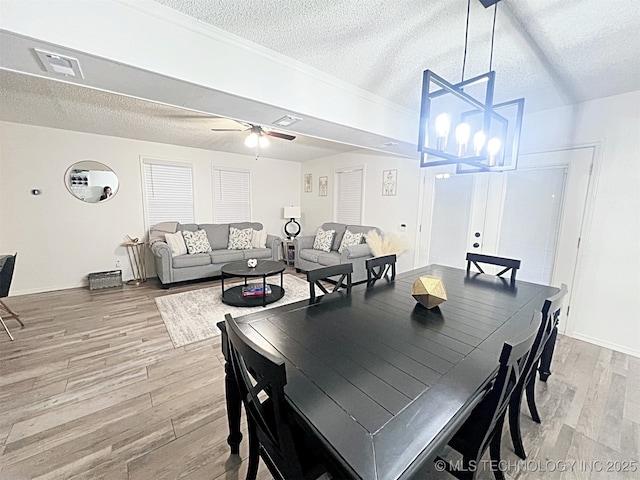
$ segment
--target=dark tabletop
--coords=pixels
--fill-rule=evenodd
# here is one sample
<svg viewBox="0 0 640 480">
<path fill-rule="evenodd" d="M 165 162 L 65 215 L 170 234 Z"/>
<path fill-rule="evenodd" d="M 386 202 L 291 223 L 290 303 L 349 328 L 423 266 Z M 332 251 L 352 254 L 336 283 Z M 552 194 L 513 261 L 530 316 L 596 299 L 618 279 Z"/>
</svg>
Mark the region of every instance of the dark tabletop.
<svg viewBox="0 0 640 480">
<path fill-rule="evenodd" d="M 287 266 L 283 263 L 278 261 L 266 260 L 258 260 L 257 266 L 252 268 L 248 266 L 246 260 L 227 263 L 221 267 L 221 272 L 228 275 L 249 277 L 258 276 L 267 276 L 283 272 Z"/>
<path fill-rule="evenodd" d="M 355 287 L 350 297 L 341 292 L 326 296 L 317 304 L 311 306 L 305 301 L 242 317 L 238 321 L 246 334 L 259 344 L 270 343 L 286 360 L 288 381 L 285 390 L 289 403 L 349 476 L 367 479 L 389 479 L 409 476 L 424 463 L 431 460 L 464 420 L 496 371 L 503 342 L 519 333 L 530 323 L 534 310 L 541 310 L 544 299 L 559 289 L 518 281 L 514 288 L 498 277 L 472 274 L 467 276 L 465 271 L 436 265 L 399 274 L 394 282 L 379 281 L 373 288 Z M 411 295 L 412 284 L 420 275 L 431 275 L 442 279 L 449 299 L 434 310 L 425 310 Z"/>
</svg>

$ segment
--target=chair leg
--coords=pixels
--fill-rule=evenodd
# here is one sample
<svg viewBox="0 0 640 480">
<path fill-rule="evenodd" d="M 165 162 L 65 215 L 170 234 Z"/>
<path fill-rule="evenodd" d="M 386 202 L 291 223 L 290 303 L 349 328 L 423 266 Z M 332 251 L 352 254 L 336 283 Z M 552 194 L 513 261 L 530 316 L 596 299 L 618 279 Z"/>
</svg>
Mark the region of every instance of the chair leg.
<svg viewBox="0 0 640 480">
<path fill-rule="evenodd" d="M 0 318 L 0 322 L 4 328 L 9 337 L 11 341 L 14 341 L 14 338 L 10 332 L 1 316 Z"/>
<path fill-rule="evenodd" d="M 9 314 L 8 318 L 14 318 L 21 325 L 22 329 L 24 326 L 23 322 L 20 319 L 18 314 L 9 308 L 7 304 L 1 300 L 0 301 L 0 307 L 4 308 Z"/>
<path fill-rule="evenodd" d="M 537 423 L 541 423 L 541 421 L 537 408 L 535 401 L 535 376 L 532 375 L 526 385 L 526 394 L 527 402 L 532 419 Z"/>
<path fill-rule="evenodd" d="M 501 458 L 501 441 L 504 419 L 504 414 L 501 420 L 497 424 L 495 428 L 494 433 L 491 439 L 490 446 L 490 454 L 492 469 L 496 480 L 505 480 L 505 476 L 502 470 L 500 470 Z"/>
<path fill-rule="evenodd" d="M 511 399 L 509 407 L 509 428 L 512 441 L 516 455 L 522 459 L 526 459 L 526 454 L 522 440 L 520 421 L 520 414 L 523 390 L 518 388 L 514 393 Z"/>
<path fill-rule="evenodd" d="M 247 424 L 249 436 L 249 447 L 248 468 L 246 478 L 246 480 L 256 480 L 259 464 L 260 455 L 259 454 L 259 443 L 256 430 L 251 421 L 248 421 Z"/>
</svg>

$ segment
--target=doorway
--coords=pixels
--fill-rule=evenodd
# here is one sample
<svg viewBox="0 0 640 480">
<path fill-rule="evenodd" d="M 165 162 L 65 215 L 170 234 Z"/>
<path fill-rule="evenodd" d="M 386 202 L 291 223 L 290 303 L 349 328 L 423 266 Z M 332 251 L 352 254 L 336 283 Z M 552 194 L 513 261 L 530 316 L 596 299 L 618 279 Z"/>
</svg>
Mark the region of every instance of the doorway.
<svg viewBox="0 0 640 480">
<path fill-rule="evenodd" d="M 517 170 L 512 171 L 455 175 L 453 166 L 437 167 L 424 169 L 423 176 L 424 183 L 418 247 L 416 251 L 416 265 L 441 264 L 458 268 L 466 268 L 466 251 L 522 259 L 522 265 L 517 279 L 556 286 L 566 282 L 570 290 L 565 305 L 569 305 L 595 147 L 590 146 L 520 155 Z M 566 315 L 558 328 L 564 333 L 566 326 Z"/>
</svg>

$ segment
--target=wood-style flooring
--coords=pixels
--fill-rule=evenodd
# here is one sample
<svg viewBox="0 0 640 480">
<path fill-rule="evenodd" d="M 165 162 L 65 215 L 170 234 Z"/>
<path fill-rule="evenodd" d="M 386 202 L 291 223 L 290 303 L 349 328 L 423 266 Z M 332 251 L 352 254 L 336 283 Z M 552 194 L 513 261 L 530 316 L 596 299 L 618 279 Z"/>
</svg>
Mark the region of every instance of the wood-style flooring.
<svg viewBox="0 0 640 480">
<path fill-rule="evenodd" d="M 188 290 L 220 285 L 218 281 L 201 282 L 163 290 L 154 278 L 143 285 L 92 291 L 82 288 L 6 298 L 6 303 L 21 315 L 25 329 L 9 318 L 15 342 L 0 331 L 0 479 L 127 479 L 131 480 L 182 479 L 241 479 L 246 475 L 246 440 L 239 456 L 231 456 L 225 440 L 228 434 L 224 396 L 223 361 L 218 338 L 174 349 L 153 298 Z M 626 461 L 640 467 L 640 359 L 560 335 L 554 359 L 553 373 L 547 384 L 537 382 L 538 406 L 544 421 L 541 426 L 532 422 L 528 415 L 523 415 L 524 442 L 529 454 L 527 468 L 518 464 L 507 433 L 503 436 L 503 458 L 509 462 L 508 479 L 589 479 L 640 478 L 640 473 L 598 471 L 598 463 L 619 470 Z M 574 468 L 549 472 L 559 461 L 578 462 Z M 271 478 L 262 462 L 258 478 Z M 434 471 L 428 475 L 438 478 L 454 478 Z M 482 472 L 480 478 L 494 478 L 490 472 Z"/>
</svg>

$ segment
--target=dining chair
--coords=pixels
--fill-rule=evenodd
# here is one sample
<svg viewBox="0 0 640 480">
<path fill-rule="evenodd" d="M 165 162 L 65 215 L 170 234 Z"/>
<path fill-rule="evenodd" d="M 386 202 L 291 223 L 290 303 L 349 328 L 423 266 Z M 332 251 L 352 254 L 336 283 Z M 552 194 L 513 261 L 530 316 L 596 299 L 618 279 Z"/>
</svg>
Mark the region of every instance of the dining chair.
<svg viewBox="0 0 640 480">
<path fill-rule="evenodd" d="M 511 278 L 510 280 L 512 285 L 515 283 L 517 270 L 520 268 L 521 262 L 520 260 L 502 257 L 467 252 L 466 256 L 467 266 L 467 272 L 468 274 L 472 263 L 477 268 L 480 273 L 486 273 L 479 264 L 480 263 L 495 265 L 505 267 L 500 271 L 495 275 L 500 277 L 511 269 Z"/>
<path fill-rule="evenodd" d="M 229 342 L 229 350 L 233 369 L 242 401 L 246 411 L 249 437 L 249 459 L 247 480 L 256 479 L 260 457 L 264 462 L 275 479 L 315 479 L 327 470 L 314 453 L 314 449 L 308 445 L 302 430 L 293 418 L 284 396 L 284 387 L 287 382 L 285 362 L 275 351 L 268 351 L 256 344 L 243 333 L 234 319 L 230 314 L 225 314 L 225 321 Z"/>
<path fill-rule="evenodd" d="M 516 387 L 511 399 L 509 407 L 509 427 L 515 452 L 520 458 L 525 459 L 526 454 L 522 440 L 520 424 L 520 414 L 523 394 L 526 392 L 527 403 L 533 420 L 537 423 L 541 423 L 535 400 L 535 381 L 536 371 L 542 355 L 552 339 L 554 331 L 557 331 L 557 326 L 564 299 L 568 291 L 567 284 L 562 284 L 559 292 L 555 295 L 545 299 L 542 310 L 542 320 L 533 345 L 531 354 L 526 364 L 523 377 Z"/>
<path fill-rule="evenodd" d="M 335 292 L 346 286 L 347 295 L 351 293 L 352 285 L 353 264 L 349 263 L 345 263 L 315 269 L 307 271 L 307 281 L 309 282 L 310 294 L 310 301 L 315 303 L 316 297 L 315 287 L 317 286 L 324 294 Z M 334 284 L 333 290 L 329 292 L 322 282 L 323 280 Z M 341 276 L 336 282 L 331 277 Z"/>
<path fill-rule="evenodd" d="M 367 287 L 370 287 L 374 285 L 376 281 L 384 277 L 388 281 L 394 281 L 396 273 L 396 255 L 394 254 L 389 255 L 374 257 L 365 261 L 365 264 L 367 272 Z"/>
<path fill-rule="evenodd" d="M 500 470 L 501 460 L 500 454 L 501 438 L 504 421 L 512 394 L 522 375 L 533 345 L 542 317 L 541 312 L 534 312 L 531 324 L 524 334 L 504 343 L 499 360 L 498 372 L 490 389 L 473 409 L 469 417 L 447 444 L 462 455 L 462 469 L 456 469 L 454 465 L 438 456 L 437 461 L 444 461 L 445 469 L 457 478 L 466 480 L 475 478 L 484 453 L 489 447 L 491 459 L 490 465 L 497 480 L 504 480 L 504 473 Z"/>
<path fill-rule="evenodd" d="M 5 319 L 14 318 L 21 326 L 22 329 L 24 325 L 20 319 L 18 314 L 13 311 L 2 299 L 8 296 L 12 280 L 17 254 L 0 256 L 0 321 L 11 341 L 15 341 L 5 322 Z M 3 318 L 2 313 L 4 310 L 7 314 Z"/>
</svg>

